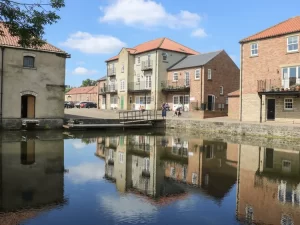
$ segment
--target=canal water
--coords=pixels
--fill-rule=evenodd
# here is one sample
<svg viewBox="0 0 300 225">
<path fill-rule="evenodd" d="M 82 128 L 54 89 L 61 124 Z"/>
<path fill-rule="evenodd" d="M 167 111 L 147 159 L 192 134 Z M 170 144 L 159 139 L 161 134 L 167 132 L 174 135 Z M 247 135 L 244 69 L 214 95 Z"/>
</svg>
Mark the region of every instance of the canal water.
<svg viewBox="0 0 300 225">
<path fill-rule="evenodd" d="M 75 133 L 22 133 L 1 135 L 0 162 L 0 225 L 36 225 L 61 224 L 66 225 L 154 224 L 152 225 L 175 224 L 227 225 L 244 224 L 300 225 L 300 155 L 297 149 L 287 146 L 274 147 L 251 144 L 243 144 L 230 143 L 215 137 L 204 138 L 193 136 L 155 134 L 147 133 L 143 134 Z"/>
</svg>

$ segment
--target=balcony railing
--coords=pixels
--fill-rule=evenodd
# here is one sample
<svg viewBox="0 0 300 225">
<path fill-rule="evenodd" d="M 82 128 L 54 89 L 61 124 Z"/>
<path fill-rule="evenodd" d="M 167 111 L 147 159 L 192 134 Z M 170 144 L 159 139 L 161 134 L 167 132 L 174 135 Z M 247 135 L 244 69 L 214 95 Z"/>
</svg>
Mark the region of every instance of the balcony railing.
<svg viewBox="0 0 300 225">
<path fill-rule="evenodd" d="M 128 91 L 134 92 L 145 91 L 151 91 L 152 86 L 152 82 L 150 81 L 143 81 L 139 82 L 129 82 L 128 85 Z"/>
<path fill-rule="evenodd" d="M 283 79 L 285 80 L 279 79 L 270 79 L 258 80 L 257 83 L 257 92 L 272 92 L 270 93 L 277 92 L 295 92 L 295 91 L 299 92 L 300 88 L 300 82 L 297 82 L 296 78 L 292 78 L 288 79 Z"/>
<path fill-rule="evenodd" d="M 115 76 L 116 74 L 116 69 L 114 68 L 110 69 L 108 69 L 108 76 Z"/>
<path fill-rule="evenodd" d="M 145 60 L 147 61 L 142 61 L 141 71 L 142 70 L 149 70 L 153 69 L 153 61 L 151 60 Z"/>
<path fill-rule="evenodd" d="M 175 80 L 177 81 L 171 80 L 162 81 L 161 86 L 163 91 L 189 91 L 190 89 L 190 80 L 183 79 L 179 80 Z"/>
<path fill-rule="evenodd" d="M 109 93 L 113 93 L 117 92 L 117 84 L 115 83 L 116 84 L 111 84 L 104 87 L 100 87 L 100 94 Z"/>
</svg>

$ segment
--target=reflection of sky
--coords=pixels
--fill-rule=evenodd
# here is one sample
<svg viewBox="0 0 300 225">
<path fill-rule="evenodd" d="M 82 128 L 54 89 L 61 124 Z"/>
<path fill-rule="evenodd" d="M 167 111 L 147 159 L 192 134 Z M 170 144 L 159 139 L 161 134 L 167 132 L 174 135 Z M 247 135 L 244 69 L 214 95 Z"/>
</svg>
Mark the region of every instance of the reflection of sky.
<svg viewBox="0 0 300 225">
<path fill-rule="evenodd" d="M 78 149 L 82 149 L 86 147 L 86 144 L 84 143 L 80 140 L 73 140 L 72 143 L 73 148 Z"/>
<path fill-rule="evenodd" d="M 138 224 L 153 221 L 154 217 L 157 212 L 157 208 L 147 201 L 143 199 L 137 197 L 132 194 L 127 194 L 123 196 L 119 196 L 109 195 L 99 195 L 101 207 L 105 213 L 107 213 L 113 216 L 115 220 L 124 222 L 129 223 L 136 223 Z"/>
</svg>

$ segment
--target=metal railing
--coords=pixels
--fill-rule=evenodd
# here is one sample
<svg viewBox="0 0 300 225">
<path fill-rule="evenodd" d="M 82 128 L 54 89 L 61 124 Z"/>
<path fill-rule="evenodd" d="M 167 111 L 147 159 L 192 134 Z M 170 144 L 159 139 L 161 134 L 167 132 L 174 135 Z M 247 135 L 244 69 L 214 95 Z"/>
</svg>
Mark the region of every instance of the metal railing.
<svg viewBox="0 0 300 225">
<path fill-rule="evenodd" d="M 158 112 L 155 110 L 132 110 L 134 111 L 129 111 L 119 112 L 119 118 L 120 122 L 127 123 L 125 122 L 139 121 L 143 121 L 156 120 L 157 118 Z"/>
<path fill-rule="evenodd" d="M 117 92 L 117 84 L 112 84 L 104 87 L 100 87 L 100 93 L 112 93 Z"/>
<path fill-rule="evenodd" d="M 128 90 L 131 91 L 136 91 L 147 90 L 151 91 L 152 86 L 152 82 L 150 81 L 141 81 L 139 82 L 129 82 L 128 85 Z"/>
<path fill-rule="evenodd" d="M 166 80 L 161 82 L 161 86 L 163 90 L 168 91 L 168 90 L 172 91 L 177 90 L 179 91 L 184 90 L 189 90 L 190 88 L 190 80 L 185 79 L 181 79 L 179 80 Z"/>
<path fill-rule="evenodd" d="M 116 75 L 116 69 L 114 68 L 110 69 L 108 69 L 107 74 L 108 72 L 108 76 L 112 76 Z"/>
<path fill-rule="evenodd" d="M 141 68 L 141 70 L 149 70 L 153 68 L 153 61 L 151 60 L 145 60 L 147 61 L 142 61 Z"/>
<path fill-rule="evenodd" d="M 271 92 L 290 91 L 299 91 L 300 84 L 297 84 L 297 82 L 296 78 L 292 78 L 288 79 L 284 79 L 286 80 L 278 79 L 269 79 L 257 80 L 257 92 Z"/>
</svg>

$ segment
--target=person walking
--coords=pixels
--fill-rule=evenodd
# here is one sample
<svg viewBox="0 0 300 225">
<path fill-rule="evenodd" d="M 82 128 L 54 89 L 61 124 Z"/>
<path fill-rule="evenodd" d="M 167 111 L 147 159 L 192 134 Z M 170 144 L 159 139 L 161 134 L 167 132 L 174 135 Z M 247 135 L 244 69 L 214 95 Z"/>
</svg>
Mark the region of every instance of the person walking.
<svg viewBox="0 0 300 225">
<path fill-rule="evenodd" d="M 162 107 L 162 118 L 165 119 L 166 119 L 167 110 L 166 105 L 167 104 L 163 103 L 161 109 Z"/>
</svg>

